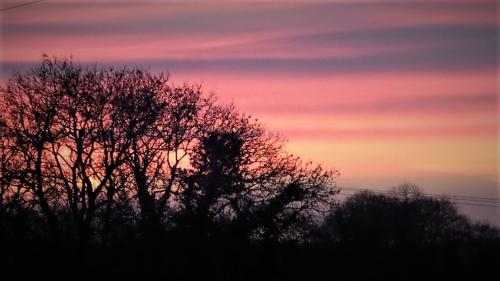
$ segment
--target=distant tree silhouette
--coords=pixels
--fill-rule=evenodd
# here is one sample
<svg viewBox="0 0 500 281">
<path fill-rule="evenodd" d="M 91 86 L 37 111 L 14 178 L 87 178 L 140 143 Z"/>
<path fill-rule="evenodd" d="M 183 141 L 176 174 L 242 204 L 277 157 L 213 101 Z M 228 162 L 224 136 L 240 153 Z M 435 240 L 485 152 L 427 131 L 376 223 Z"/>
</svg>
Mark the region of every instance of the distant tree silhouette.
<svg viewBox="0 0 500 281">
<path fill-rule="evenodd" d="M 467 239 L 471 229 L 471 223 L 464 215 L 459 214 L 454 204 L 446 198 L 432 198 L 424 196 L 422 192 L 417 186 L 410 184 L 404 184 L 386 194 L 377 194 L 367 191 L 357 193 L 335 208 L 331 215 L 326 218 L 325 226 L 331 234 L 339 241 L 347 243 L 363 243 L 371 245 L 380 245 L 380 247 L 398 247 L 404 244 L 412 243 L 425 244 L 440 243 L 444 241 L 453 241 L 461 239 Z"/>
<path fill-rule="evenodd" d="M 439 198 L 425 196 L 415 184 L 403 184 L 386 193 L 381 194 L 368 191 L 358 192 L 337 205 L 326 218 L 322 226 L 322 238 L 317 238 L 341 253 L 345 263 L 355 262 L 366 269 L 356 278 L 367 278 L 371 274 L 371 278 L 380 278 L 388 274 L 403 276 L 407 279 L 420 279 L 426 277 L 431 279 L 452 278 L 470 278 L 474 276 L 487 276 L 500 260 L 500 254 L 496 253 L 500 248 L 500 233 L 497 228 L 480 223 L 474 223 L 458 212 L 454 203 L 445 197 Z M 419 272 L 414 271 L 414 267 L 421 268 Z M 345 267 L 349 270 L 355 270 L 351 267 Z M 491 248 L 486 251 L 485 246 Z M 391 265 L 388 269 L 387 264 Z"/>
</svg>

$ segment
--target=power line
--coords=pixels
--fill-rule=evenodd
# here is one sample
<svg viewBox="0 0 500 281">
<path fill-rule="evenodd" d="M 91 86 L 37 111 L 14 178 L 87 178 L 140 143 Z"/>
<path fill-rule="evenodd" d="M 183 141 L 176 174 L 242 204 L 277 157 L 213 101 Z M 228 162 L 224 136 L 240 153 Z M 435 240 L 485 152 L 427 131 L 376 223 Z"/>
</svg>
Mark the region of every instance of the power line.
<svg viewBox="0 0 500 281">
<path fill-rule="evenodd" d="M 444 198 L 449 199 L 457 203 L 463 203 L 479 205 L 498 207 L 500 207 L 500 200 L 493 198 L 487 198 L 490 200 L 478 199 L 473 198 L 475 197 L 460 198 L 459 196 L 441 195 L 421 193 L 422 196 L 433 198 Z M 355 191 L 353 190 L 360 191 L 370 191 L 375 193 L 384 194 L 403 194 L 405 193 L 394 191 L 373 190 L 367 189 L 359 189 L 351 188 L 351 189 L 347 191 Z M 485 198 L 483 197 L 476 197 L 479 198 Z"/>
<path fill-rule="evenodd" d="M 500 205 L 492 204 L 485 204 L 471 203 L 452 200 L 454 204 L 458 205 L 467 206 L 487 207 L 498 208 L 500 208 Z M 348 197 L 352 196 L 354 194 L 350 194 L 340 193 L 336 195 L 338 195 Z M 378 192 L 373 192 L 376 193 L 380 193 Z"/>
<path fill-rule="evenodd" d="M 482 197 L 467 196 L 461 195 L 449 195 L 445 194 L 425 193 L 418 193 L 424 196 L 441 198 L 443 197 L 448 198 L 452 198 L 460 200 L 478 201 L 482 201 L 496 203 L 500 203 L 500 198 Z M 399 191 L 395 190 L 395 191 L 388 190 L 372 189 L 362 188 L 358 188 L 340 187 L 341 190 L 363 191 L 367 191 L 383 193 L 394 194 L 404 194 L 404 192 Z"/>
<path fill-rule="evenodd" d="M 4 11 L 17 8 L 19 7 L 26 6 L 38 3 L 43 1 L 45 0 L 37 0 L 39 1 L 34 1 L 20 4 L 0 9 L 0 11 Z"/>
<path fill-rule="evenodd" d="M 496 198 L 477 197 L 469 196 L 457 196 L 441 194 L 424 193 L 420 193 L 422 196 L 434 198 L 446 198 L 451 200 L 454 204 L 459 205 L 485 207 L 500 208 L 500 199 Z M 337 194 L 346 197 L 354 195 L 352 193 L 350 194 L 342 193 L 342 191 L 367 191 L 380 194 L 404 194 L 404 192 L 398 191 L 393 191 L 376 189 L 356 188 L 341 188 L 341 193 Z"/>
</svg>

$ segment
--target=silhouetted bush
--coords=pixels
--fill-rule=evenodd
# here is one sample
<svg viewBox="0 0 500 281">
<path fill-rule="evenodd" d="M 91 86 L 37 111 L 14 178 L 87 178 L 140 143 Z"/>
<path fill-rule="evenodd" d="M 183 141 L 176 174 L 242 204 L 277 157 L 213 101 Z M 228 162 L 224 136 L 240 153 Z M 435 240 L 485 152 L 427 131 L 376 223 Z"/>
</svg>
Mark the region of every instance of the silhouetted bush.
<svg viewBox="0 0 500 281">
<path fill-rule="evenodd" d="M 404 279 L 475 278 L 497 272 L 500 259 L 500 233 L 498 229 L 483 223 L 474 223 L 458 212 L 453 202 L 445 198 L 427 197 L 413 185 L 404 184 L 391 192 L 383 194 L 366 191 L 358 192 L 333 208 L 331 214 L 327 216 L 318 236 L 318 240 L 339 252 L 346 263 L 353 262 L 344 268 L 355 271 L 358 266 L 365 268 L 366 277 L 382 276 L 386 274 L 396 274 Z"/>
</svg>

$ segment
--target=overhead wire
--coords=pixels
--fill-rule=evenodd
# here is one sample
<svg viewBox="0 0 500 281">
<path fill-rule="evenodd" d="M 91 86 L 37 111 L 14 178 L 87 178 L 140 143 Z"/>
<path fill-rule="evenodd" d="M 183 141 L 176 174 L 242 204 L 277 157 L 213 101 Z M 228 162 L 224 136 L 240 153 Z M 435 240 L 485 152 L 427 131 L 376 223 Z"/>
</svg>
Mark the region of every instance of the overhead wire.
<svg viewBox="0 0 500 281">
<path fill-rule="evenodd" d="M 13 9 L 21 7 L 30 5 L 38 3 L 43 1 L 45 0 L 37 0 L 39 1 L 35 1 L 24 3 L 19 4 L 7 7 L 0 9 L 0 11 L 4 11 Z"/>
<path fill-rule="evenodd" d="M 476 197 L 472 196 L 452 195 L 443 194 L 427 193 L 418 193 L 425 197 L 437 199 L 442 198 L 451 200 L 454 204 L 459 205 L 485 207 L 500 208 L 500 198 Z M 338 195 L 346 196 L 346 197 L 354 195 L 356 192 L 365 191 L 380 194 L 386 194 L 384 195 L 393 194 L 400 195 L 406 193 L 401 191 L 395 190 L 386 190 L 376 189 L 360 188 L 344 187 L 340 187 L 340 192 Z M 345 193 L 345 191 L 354 193 Z M 408 195 L 413 193 L 409 192 Z"/>
</svg>

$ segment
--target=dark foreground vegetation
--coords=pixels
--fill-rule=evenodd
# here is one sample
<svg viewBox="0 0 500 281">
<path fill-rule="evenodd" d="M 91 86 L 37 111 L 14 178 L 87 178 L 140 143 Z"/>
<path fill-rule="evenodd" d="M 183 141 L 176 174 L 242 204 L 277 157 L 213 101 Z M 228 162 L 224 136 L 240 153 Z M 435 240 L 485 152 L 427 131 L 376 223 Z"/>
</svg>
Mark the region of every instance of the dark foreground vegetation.
<svg viewBox="0 0 500 281">
<path fill-rule="evenodd" d="M 42 279 L 140 280 L 402 280 L 483 278 L 500 274 L 500 235 L 498 229 L 486 224 L 473 223 L 459 213 L 450 200 L 426 197 L 413 185 L 404 185 L 387 194 L 360 192 L 341 202 L 336 198 L 339 191 L 334 182 L 338 172 L 307 163 L 285 152 L 282 138 L 268 133 L 256 119 L 238 113 L 232 106 L 218 104 L 213 96 L 203 96 L 198 86 L 170 86 L 164 74 L 155 75 L 139 69 L 113 69 L 83 68 L 67 60 L 44 58 L 41 64 L 27 73 L 15 74 L 1 90 L 0 153 L 0 280 Z"/>
</svg>

